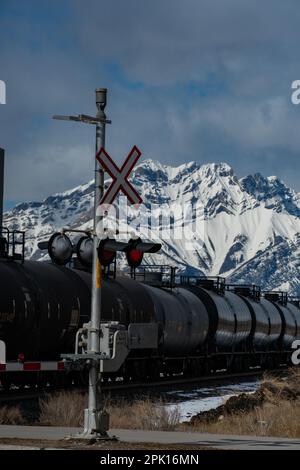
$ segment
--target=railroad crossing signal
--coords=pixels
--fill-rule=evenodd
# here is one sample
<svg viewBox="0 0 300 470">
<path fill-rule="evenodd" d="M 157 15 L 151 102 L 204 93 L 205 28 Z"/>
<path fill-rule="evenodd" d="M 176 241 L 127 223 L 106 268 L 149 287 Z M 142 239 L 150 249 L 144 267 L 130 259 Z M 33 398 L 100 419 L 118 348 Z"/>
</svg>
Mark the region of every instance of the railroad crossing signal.
<svg viewBox="0 0 300 470">
<path fill-rule="evenodd" d="M 50 237 L 49 241 L 38 242 L 38 247 L 42 250 L 47 250 L 52 262 L 59 265 L 65 265 L 69 263 L 74 253 L 76 253 L 78 259 L 83 266 L 90 269 L 92 265 L 93 248 L 92 244 L 93 240 L 89 235 L 82 236 L 74 245 L 69 237 L 64 233 L 56 232 Z M 140 237 L 136 239 L 131 239 L 127 242 L 116 241 L 115 239 L 108 237 L 100 241 L 97 251 L 100 264 L 104 267 L 109 266 L 115 259 L 117 252 L 125 252 L 128 264 L 132 268 L 137 268 L 141 263 L 145 253 L 157 253 L 161 248 L 161 244 L 150 242 L 144 242 Z"/>
<path fill-rule="evenodd" d="M 141 155 L 140 150 L 135 146 L 134 146 L 120 169 L 102 146 L 101 150 L 97 153 L 96 157 L 102 167 L 112 178 L 112 182 L 107 191 L 102 198 L 100 204 L 112 204 L 120 190 L 127 196 L 131 204 L 138 204 L 142 203 L 142 199 L 136 190 L 128 180 L 128 178 L 133 168 Z"/>
<path fill-rule="evenodd" d="M 102 266 L 108 266 L 114 261 L 117 251 L 121 251 L 126 253 L 127 262 L 131 268 L 136 268 L 142 263 L 143 257 L 145 253 L 154 253 L 158 252 L 161 248 L 161 244 L 157 243 L 149 242 L 144 242 L 139 238 L 135 239 L 131 239 L 127 242 L 117 242 L 116 240 L 109 238 L 101 240 L 98 249 L 98 258 Z"/>
</svg>

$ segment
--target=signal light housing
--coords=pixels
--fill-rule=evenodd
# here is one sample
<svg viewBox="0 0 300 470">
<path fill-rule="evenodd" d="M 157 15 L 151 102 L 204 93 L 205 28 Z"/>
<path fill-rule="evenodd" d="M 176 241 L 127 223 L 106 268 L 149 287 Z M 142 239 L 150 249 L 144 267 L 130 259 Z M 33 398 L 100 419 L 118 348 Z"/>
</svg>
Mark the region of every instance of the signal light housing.
<svg viewBox="0 0 300 470">
<path fill-rule="evenodd" d="M 64 234 L 58 232 L 53 234 L 49 240 L 48 245 L 48 253 L 52 261 L 56 264 L 61 265 L 65 265 L 71 260 L 73 253 L 73 246 L 70 239 Z"/>
<path fill-rule="evenodd" d="M 127 262 L 131 268 L 137 268 L 141 263 L 143 259 L 144 253 L 154 253 L 158 252 L 161 248 L 161 244 L 157 243 L 147 242 L 143 242 L 140 237 L 139 239 L 129 239 L 129 246 L 126 252 Z"/>
<path fill-rule="evenodd" d="M 121 251 L 126 252 L 126 256 L 128 264 L 132 268 L 137 268 L 141 263 L 143 259 L 144 253 L 154 253 L 158 252 L 161 248 L 161 244 L 149 242 L 143 242 L 141 238 L 135 239 L 130 239 L 129 242 L 118 242 L 113 239 L 108 238 L 101 240 L 98 249 L 98 258 L 102 266 L 106 267 L 111 264 L 114 260 L 116 256 L 116 251 Z"/>
<path fill-rule="evenodd" d="M 126 254 L 127 261 L 130 267 L 134 268 L 138 267 L 141 263 L 143 259 L 143 252 L 140 251 L 140 250 L 132 248 L 133 249 L 129 249 Z"/>
<path fill-rule="evenodd" d="M 84 236 L 79 239 L 79 240 L 76 247 L 76 251 L 79 262 L 84 266 L 89 268 L 92 266 L 93 254 L 93 239 L 89 236 Z"/>
<path fill-rule="evenodd" d="M 101 240 L 101 241 L 98 247 L 98 258 L 101 265 L 105 267 L 110 265 L 114 260 L 116 256 L 116 252 L 119 251 L 126 251 L 127 247 L 128 247 L 128 243 L 118 242 L 113 239 L 108 238 Z"/>
</svg>

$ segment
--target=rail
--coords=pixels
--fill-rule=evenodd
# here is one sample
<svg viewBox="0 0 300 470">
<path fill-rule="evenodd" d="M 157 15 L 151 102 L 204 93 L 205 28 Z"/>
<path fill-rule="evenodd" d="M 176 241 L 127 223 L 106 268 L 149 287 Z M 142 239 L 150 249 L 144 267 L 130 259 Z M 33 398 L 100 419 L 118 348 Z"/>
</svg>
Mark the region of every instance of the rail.
<svg viewBox="0 0 300 470">
<path fill-rule="evenodd" d="M 165 388 L 181 385 L 198 385 L 202 384 L 226 381 L 231 380 L 241 379 L 249 377 L 262 377 L 266 370 L 257 368 L 244 372 L 240 372 L 230 373 L 222 371 L 218 371 L 213 374 L 209 375 L 193 377 L 187 377 L 180 375 L 167 379 L 162 377 L 158 380 L 151 382 L 126 382 L 120 381 L 112 382 L 108 384 L 103 382 L 101 388 L 103 391 L 111 393 L 115 391 L 119 392 L 123 390 L 125 392 L 135 390 L 138 392 L 142 389 L 149 389 L 153 388 L 157 391 L 159 387 Z M 19 402 L 23 400 L 35 399 L 47 396 L 52 392 L 71 390 L 85 393 L 87 390 L 87 385 L 75 385 L 60 387 L 49 386 L 39 390 L 32 388 L 18 390 L 18 389 L 8 391 L 0 391 L 0 403 L 14 402 Z M 273 370 L 272 373 L 280 374 L 284 373 L 289 369 L 285 365 Z"/>
</svg>

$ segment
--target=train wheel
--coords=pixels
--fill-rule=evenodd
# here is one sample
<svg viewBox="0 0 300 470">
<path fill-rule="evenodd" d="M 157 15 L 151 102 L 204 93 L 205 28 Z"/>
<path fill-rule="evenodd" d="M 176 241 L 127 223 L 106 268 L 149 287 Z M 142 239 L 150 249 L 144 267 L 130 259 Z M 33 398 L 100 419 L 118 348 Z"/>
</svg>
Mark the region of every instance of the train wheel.
<svg viewBox="0 0 300 470">
<path fill-rule="evenodd" d="M 210 358 L 206 358 L 208 359 L 205 359 L 203 366 L 203 373 L 206 377 L 207 376 L 211 375 L 212 371 L 212 362 Z"/>
<path fill-rule="evenodd" d="M 4 391 L 7 392 L 10 390 L 11 386 L 11 381 L 7 375 L 3 375 L 5 376 L 1 378 L 1 384 Z"/>
<path fill-rule="evenodd" d="M 201 363 L 200 359 L 194 359 L 193 362 L 193 371 L 192 376 L 195 377 L 199 377 L 201 376 L 203 371 L 203 367 Z"/>
<path fill-rule="evenodd" d="M 148 377 L 150 381 L 154 381 L 159 380 L 160 376 L 160 371 L 159 362 L 157 361 L 151 361 L 149 365 L 148 366 Z"/>
<path fill-rule="evenodd" d="M 127 370 L 127 374 L 131 381 L 136 382 L 140 381 L 141 380 L 146 380 L 147 376 L 147 369 L 145 361 L 141 360 L 133 360 L 129 362 L 128 361 Z"/>
<path fill-rule="evenodd" d="M 43 390 L 47 388 L 47 383 L 48 385 L 47 379 L 44 374 L 39 374 L 37 382 L 39 390 Z"/>
<path fill-rule="evenodd" d="M 242 371 L 248 371 L 250 367 L 250 364 L 249 357 L 246 355 L 241 358 L 242 367 Z"/>
<path fill-rule="evenodd" d="M 107 373 L 106 374 L 102 374 L 101 378 L 103 385 L 107 385 L 109 380 L 109 377 Z"/>
<path fill-rule="evenodd" d="M 147 379 L 147 365 L 145 361 L 143 360 L 138 360 L 133 362 L 136 364 L 134 366 L 135 372 L 137 379 L 143 381 Z"/>
</svg>

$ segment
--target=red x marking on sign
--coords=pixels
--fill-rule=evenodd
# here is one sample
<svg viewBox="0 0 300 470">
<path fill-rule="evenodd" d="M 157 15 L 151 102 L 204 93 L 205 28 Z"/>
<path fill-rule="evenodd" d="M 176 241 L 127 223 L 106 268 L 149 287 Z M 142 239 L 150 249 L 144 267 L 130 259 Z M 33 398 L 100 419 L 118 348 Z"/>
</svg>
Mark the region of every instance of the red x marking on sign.
<svg viewBox="0 0 300 470">
<path fill-rule="evenodd" d="M 119 191 L 122 191 L 128 198 L 131 204 L 135 204 L 142 203 L 142 200 L 139 194 L 128 180 L 129 175 L 141 155 L 140 150 L 135 146 L 134 146 L 120 169 L 108 154 L 102 147 L 96 156 L 96 157 L 102 167 L 112 178 L 112 182 L 101 200 L 100 204 L 112 204 Z"/>
</svg>

